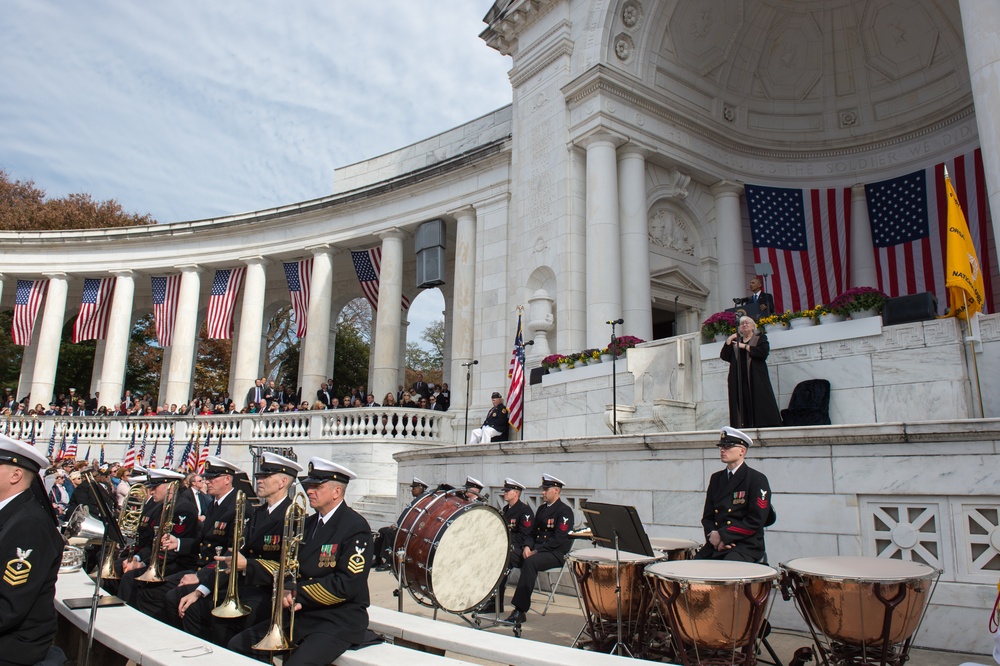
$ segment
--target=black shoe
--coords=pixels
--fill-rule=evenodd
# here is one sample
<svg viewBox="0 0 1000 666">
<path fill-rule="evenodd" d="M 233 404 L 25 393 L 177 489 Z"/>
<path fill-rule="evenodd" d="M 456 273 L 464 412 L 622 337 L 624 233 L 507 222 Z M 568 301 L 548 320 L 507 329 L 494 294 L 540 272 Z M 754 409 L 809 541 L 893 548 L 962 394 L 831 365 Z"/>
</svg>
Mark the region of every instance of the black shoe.
<svg viewBox="0 0 1000 666">
<path fill-rule="evenodd" d="M 492 599 L 478 609 L 478 613 L 482 614 L 495 613 L 496 611 L 496 606 L 495 601 Z"/>
<path fill-rule="evenodd" d="M 391 568 L 389 564 L 382 564 L 375 567 L 375 572 L 380 572 L 389 571 Z"/>
<path fill-rule="evenodd" d="M 523 624 L 526 620 L 526 612 L 516 609 L 506 618 L 506 622 L 518 625 Z"/>
</svg>

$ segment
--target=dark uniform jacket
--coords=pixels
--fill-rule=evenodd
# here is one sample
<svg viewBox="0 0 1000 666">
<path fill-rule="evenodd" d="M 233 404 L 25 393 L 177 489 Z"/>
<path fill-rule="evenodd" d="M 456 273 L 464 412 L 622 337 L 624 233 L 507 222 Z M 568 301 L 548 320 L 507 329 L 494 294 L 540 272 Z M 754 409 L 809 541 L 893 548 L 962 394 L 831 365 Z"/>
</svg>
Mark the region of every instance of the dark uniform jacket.
<svg viewBox="0 0 1000 666">
<path fill-rule="evenodd" d="M 4 567 L 0 582 L 0 664 L 35 664 L 43 659 L 57 629 L 57 616 L 54 606 L 55 586 L 63 550 L 63 542 L 50 515 L 29 489 L 15 496 L 0 512 L 0 566 Z"/>
<path fill-rule="evenodd" d="M 73 490 L 72 495 L 67 507 L 67 515 L 72 515 L 77 506 L 87 506 L 91 516 L 103 523 L 103 517 L 99 508 L 97 499 L 92 492 L 90 484 L 85 480 Z M 101 494 L 108 507 L 114 510 L 117 508 L 117 502 L 113 491 L 106 486 L 95 479 L 93 485 Z"/>
<path fill-rule="evenodd" d="M 510 534 L 510 540 L 512 551 L 520 553 L 524 545 L 530 542 L 533 522 L 533 513 L 526 503 L 520 500 L 513 505 L 505 505 L 502 510 L 503 516 L 507 524 Z"/>
<path fill-rule="evenodd" d="M 182 570 L 191 570 L 202 567 L 214 562 L 215 552 L 215 546 L 220 546 L 225 549 L 231 546 L 237 491 L 233 490 L 226 496 L 221 504 L 217 504 L 214 500 L 205 508 L 205 520 L 200 523 L 200 527 L 193 538 L 181 538 L 178 553 L 182 555 L 193 556 L 186 559 L 192 566 Z M 192 499 L 191 505 L 195 506 Z"/>
<path fill-rule="evenodd" d="M 553 552 L 564 557 L 569 551 L 572 545 L 569 539 L 569 532 L 573 525 L 573 513 L 571 508 L 560 499 L 550 505 L 542 504 L 538 509 L 534 519 L 533 527 L 525 545 L 538 552 Z"/>
<path fill-rule="evenodd" d="M 157 531 L 156 527 L 162 511 L 162 503 L 151 499 L 144 506 L 136 533 L 136 538 L 132 554 L 141 562 L 148 564 L 153 540 Z"/>
<path fill-rule="evenodd" d="M 248 560 L 261 560 L 272 562 L 274 566 L 267 566 L 276 570 L 280 557 L 284 527 L 284 517 L 291 500 L 286 496 L 271 513 L 266 505 L 254 508 L 251 513 L 243 533 L 244 545 L 239 551 Z M 199 583 L 211 588 L 214 583 L 214 568 L 203 568 L 198 573 Z M 271 588 L 272 580 L 256 580 L 255 585 Z M 227 552 L 231 547 L 231 543 L 223 552 Z"/>
<path fill-rule="evenodd" d="M 299 547 L 300 577 L 296 584 L 296 602 L 302 604 L 302 609 L 295 614 L 295 635 L 290 639 L 294 642 L 313 632 L 327 633 L 352 644 L 363 642 L 368 624 L 367 608 L 369 604 L 368 576 L 373 554 L 371 530 L 367 521 L 343 502 L 327 523 L 316 530 L 319 514 L 313 514 L 305 521 L 303 542 Z M 277 569 L 278 563 L 265 560 L 249 560 L 245 574 L 249 584 L 264 580 L 268 585 Z"/>
<path fill-rule="evenodd" d="M 707 491 L 702 521 L 706 537 L 713 531 L 718 531 L 723 543 L 733 545 L 740 558 L 753 562 L 760 562 L 765 558 L 764 527 L 774 523 L 774 513 L 771 503 L 771 495 L 768 481 L 765 475 L 751 468 L 745 463 L 739 467 L 732 479 L 728 479 L 728 470 L 724 469 L 712 474 Z M 721 558 L 728 555 L 728 551 L 716 551 L 708 542 L 699 554 L 703 557 Z"/>
<path fill-rule="evenodd" d="M 153 544 L 159 532 L 164 503 L 152 501 L 145 504 L 137 531 L 136 544 L 134 555 L 143 563 L 150 565 L 153 554 Z M 193 539 L 197 534 L 199 527 L 197 510 L 189 495 L 182 494 L 174 506 L 170 534 L 179 539 Z M 175 551 L 166 551 L 161 548 L 159 553 L 167 559 L 163 575 L 168 575 L 191 568 L 194 558 L 189 554 L 179 553 Z"/>
<path fill-rule="evenodd" d="M 505 405 L 501 403 L 491 409 L 483 423 L 484 427 L 491 427 L 501 433 L 493 438 L 491 441 L 507 441 L 509 434 L 509 412 Z"/>
</svg>

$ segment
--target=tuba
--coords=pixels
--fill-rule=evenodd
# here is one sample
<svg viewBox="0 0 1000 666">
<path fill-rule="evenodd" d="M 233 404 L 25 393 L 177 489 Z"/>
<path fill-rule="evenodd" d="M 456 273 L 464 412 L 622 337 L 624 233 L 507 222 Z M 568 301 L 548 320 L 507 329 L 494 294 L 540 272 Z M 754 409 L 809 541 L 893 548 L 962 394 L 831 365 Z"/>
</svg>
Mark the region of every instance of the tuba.
<svg viewBox="0 0 1000 666">
<path fill-rule="evenodd" d="M 162 507 L 158 529 L 152 547 L 149 566 L 146 571 L 135 580 L 146 582 L 160 583 L 165 581 L 166 555 L 163 551 L 162 544 L 163 537 L 170 533 L 173 528 L 173 516 L 177 493 L 178 481 L 168 484 L 167 495 Z"/>
<path fill-rule="evenodd" d="M 274 586 L 272 596 L 272 611 L 270 625 L 262 640 L 251 647 L 256 650 L 269 651 L 281 651 L 291 649 L 290 637 L 294 635 L 294 603 L 290 611 L 289 631 L 287 637 L 282 627 L 282 610 L 286 577 L 297 578 L 299 569 L 298 552 L 299 546 L 304 537 L 304 525 L 307 508 L 307 500 L 305 494 L 299 490 L 285 514 L 279 566 L 274 578 Z"/>
<path fill-rule="evenodd" d="M 243 546 L 244 517 L 246 504 L 245 494 L 243 490 L 237 491 L 236 500 L 236 511 L 233 526 L 233 536 L 227 593 L 225 599 L 211 611 L 213 616 L 221 618 L 237 618 L 242 617 L 250 613 L 250 607 L 240 602 L 238 592 L 238 572 L 235 567 L 238 552 Z M 221 575 L 222 563 L 217 561 L 213 598 L 213 604 L 217 601 L 220 575 Z M 221 546 L 216 549 L 221 550 Z"/>
<path fill-rule="evenodd" d="M 150 493 L 145 485 L 136 483 L 130 487 L 119 515 L 118 522 L 119 528 L 128 543 L 122 544 L 125 560 L 129 558 L 131 550 L 134 546 L 144 507 Z M 101 577 L 105 580 L 116 580 L 120 578 L 114 568 L 115 552 L 114 546 L 107 548 L 101 571 Z"/>
</svg>

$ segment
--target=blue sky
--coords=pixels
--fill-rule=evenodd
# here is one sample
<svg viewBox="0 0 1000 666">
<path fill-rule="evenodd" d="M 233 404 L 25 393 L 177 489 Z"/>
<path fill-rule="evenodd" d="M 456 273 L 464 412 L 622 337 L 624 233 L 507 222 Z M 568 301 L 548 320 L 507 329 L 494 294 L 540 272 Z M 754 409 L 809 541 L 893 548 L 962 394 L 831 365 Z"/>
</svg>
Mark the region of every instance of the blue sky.
<svg viewBox="0 0 1000 666">
<path fill-rule="evenodd" d="M 147 3 L 106 0 L 68 3 L 51 0 L 4 0 L 0 20 L 0 166 L 16 179 L 33 180 L 52 197 L 83 191 L 99 199 L 116 198 L 129 212 L 148 213 L 161 222 L 201 219 L 296 202 L 331 193 L 334 168 L 379 155 L 473 119 L 510 102 L 509 61 L 477 38 L 493 0 L 374 0 L 364 3 L 326 0 L 300 0 L 284 3 L 263 0 Z M 439 318 L 443 303 L 422 304 L 435 299 L 421 296 L 411 312 L 411 332 L 421 333 L 426 307 Z"/>
</svg>

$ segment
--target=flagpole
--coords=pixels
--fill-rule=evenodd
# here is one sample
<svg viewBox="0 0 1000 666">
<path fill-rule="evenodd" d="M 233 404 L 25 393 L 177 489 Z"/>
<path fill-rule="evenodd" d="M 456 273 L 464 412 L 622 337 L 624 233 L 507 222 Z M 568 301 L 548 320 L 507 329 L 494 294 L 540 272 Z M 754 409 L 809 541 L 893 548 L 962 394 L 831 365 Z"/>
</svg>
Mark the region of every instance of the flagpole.
<svg viewBox="0 0 1000 666">
<path fill-rule="evenodd" d="M 966 341 L 971 349 L 976 390 L 980 412 L 980 418 L 985 418 L 985 410 L 982 395 L 982 391 L 978 366 L 978 362 L 975 344 L 975 339 L 972 334 L 972 323 L 969 318 L 968 312 L 967 297 L 966 291 L 962 289 L 965 318 L 965 324 L 968 331 L 968 336 L 966 336 Z"/>
</svg>

